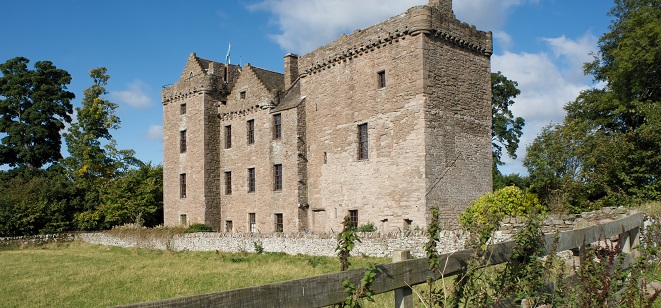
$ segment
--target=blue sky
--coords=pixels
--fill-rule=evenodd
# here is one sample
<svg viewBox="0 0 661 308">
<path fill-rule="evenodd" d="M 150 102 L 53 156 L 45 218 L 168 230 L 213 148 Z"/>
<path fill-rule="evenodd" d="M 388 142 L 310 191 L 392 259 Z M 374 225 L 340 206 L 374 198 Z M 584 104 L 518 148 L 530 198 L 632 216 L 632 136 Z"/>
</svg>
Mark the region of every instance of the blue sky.
<svg viewBox="0 0 661 308">
<path fill-rule="evenodd" d="M 282 73 L 283 56 L 289 52 L 304 54 L 331 41 L 343 33 L 349 33 L 405 11 L 408 7 L 424 4 L 429 0 L 248 0 L 226 1 L 123 0 L 105 1 L 71 0 L 23 0 L 3 2 L 0 23 L 0 64 L 19 55 L 34 61 L 48 60 L 71 74 L 74 79 L 68 89 L 77 95 L 73 105 L 80 106 L 83 90 L 91 85 L 88 73 L 90 69 L 105 65 L 110 76 L 107 98 L 120 105 L 116 112 L 122 121 L 122 127 L 113 133 L 120 149 L 134 149 L 140 160 L 162 163 L 162 109 L 160 97 L 161 86 L 176 82 L 190 52 L 196 52 L 199 57 L 224 62 L 229 42 L 231 42 L 231 63 L 250 64 Z M 513 109 L 516 116 L 523 116 L 527 122 L 517 160 L 506 159 L 507 165 L 501 168 L 504 173 L 526 173 L 520 162 L 525 154 L 525 146 L 533 140 L 543 126 L 562 121 L 564 104 L 574 99 L 581 90 L 593 86 L 591 77 L 582 75 L 581 63 L 591 60 L 589 53 L 596 51 L 598 38 L 609 29 L 610 19 L 606 14 L 614 4 L 610 0 L 454 0 L 454 11 L 458 19 L 494 33 L 494 54 L 492 58 L 492 71 L 501 71 L 508 77 L 519 82 L 520 94 Z"/>
</svg>

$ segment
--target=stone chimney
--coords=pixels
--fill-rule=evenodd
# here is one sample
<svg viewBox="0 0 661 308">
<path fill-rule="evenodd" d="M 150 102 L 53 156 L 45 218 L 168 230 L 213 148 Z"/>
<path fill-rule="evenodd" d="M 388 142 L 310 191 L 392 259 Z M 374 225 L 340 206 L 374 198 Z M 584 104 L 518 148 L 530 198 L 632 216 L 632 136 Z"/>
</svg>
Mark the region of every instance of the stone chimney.
<svg viewBox="0 0 661 308">
<path fill-rule="evenodd" d="M 293 53 L 289 53 L 284 56 L 284 91 L 288 90 L 294 82 L 299 76 L 298 67 L 298 62 L 299 56 Z"/>
<path fill-rule="evenodd" d="M 427 5 L 438 8 L 442 13 L 449 16 L 453 16 L 452 4 L 452 0 L 429 0 L 429 4 Z"/>
</svg>

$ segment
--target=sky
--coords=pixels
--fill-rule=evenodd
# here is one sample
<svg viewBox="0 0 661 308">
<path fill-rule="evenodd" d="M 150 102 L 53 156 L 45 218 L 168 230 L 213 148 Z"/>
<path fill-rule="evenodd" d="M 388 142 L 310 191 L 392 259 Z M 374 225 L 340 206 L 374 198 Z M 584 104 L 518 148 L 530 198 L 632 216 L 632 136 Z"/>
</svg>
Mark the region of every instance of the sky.
<svg viewBox="0 0 661 308">
<path fill-rule="evenodd" d="M 74 107 L 80 107 L 84 89 L 90 86 L 89 70 L 102 66 L 108 69 L 107 99 L 119 105 L 116 113 L 122 119 L 121 128 L 113 133 L 120 149 L 134 149 L 139 160 L 159 164 L 163 161 L 161 88 L 177 81 L 191 51 L 205 59 L 224 62 L 231 42 L 230 60 L 231 64 L 252 65 L 279 72 L 283 72 L 283 56 L 290 52 L 302 55 L 332 41 L 343 33 L 348 34 L 404 12 L 409 7 L 428 3 L 428 0 L 189 0 L 124 0 L 102 1 L 74 0 L 22 0 L 3 2 L 0 20 L 0 64 L 18 56 L 27 57 L 32 63 L 47 60 L 70 73 L 73 79 L 67 89 L 75 93 Z M 591 77 L 583 75 L 582 64 L 592 59 L 591 53 L 598 51 L 598 40 L 608 29 L 612 19 L 607 14 L 614 3 L 608 0 L 454 0 L 453 10 L 459 20 L 475 25 L 480 30 L 494 32 L 494 53 L 491 58 L 492 72 L 500 71 L 511 80 L 517 81 L 520 92 L 512 109 L 515 116 L 523 117 L 526 122 L 516 160 L 505 157 L 506 165 L 499 167 L 504 174 L 516 173 L 527 174 L 522 164 L 526 148 L 545 125 L 561 122 L 565 114 L 563 106 L 576 98 L 580 91 L 596 86 Z"/>
</svg>

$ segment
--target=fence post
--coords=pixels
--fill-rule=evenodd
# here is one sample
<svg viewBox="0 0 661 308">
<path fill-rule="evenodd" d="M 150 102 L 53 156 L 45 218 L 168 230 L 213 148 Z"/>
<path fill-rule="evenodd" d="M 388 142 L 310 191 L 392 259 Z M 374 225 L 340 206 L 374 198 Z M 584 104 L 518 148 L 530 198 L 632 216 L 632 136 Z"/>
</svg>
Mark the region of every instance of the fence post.
<svg viewBox="0 0 661 308">
<path fill-rule="evenodd" d="M 413 308 L 412 299 L 412 289 L 409 287 L 405 287 L 394 290 L 395 298 L 395 308 Z M 392 262 L 399 262 L 410 259 L 410 251 L 406 250 L 404 251 L 393 251 Z"/>
</svg>

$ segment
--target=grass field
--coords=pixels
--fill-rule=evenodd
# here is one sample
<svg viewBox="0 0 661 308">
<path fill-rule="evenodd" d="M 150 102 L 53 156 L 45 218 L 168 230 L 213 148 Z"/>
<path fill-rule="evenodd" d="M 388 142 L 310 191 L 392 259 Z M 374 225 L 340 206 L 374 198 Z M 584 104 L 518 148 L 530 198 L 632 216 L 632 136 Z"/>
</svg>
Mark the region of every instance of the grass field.
<svg viewBox="0 0 661 308">
<path fill-rule="evenodd" d="M 127 249 L 74 242 L 60 245 L 53 244 L 30 248 L 0 250 L 0 294 L 2 307 L 103 307 L 220 291 L 336 272 L 340 266 L 336 257 L 290 256 L 278 253 L 253 254 L 243 253 L 189 252 L 157 251 L 141 249 Z M 352 268 L 366 267 L 368 263 L 385 263 L 391 260 L 372 258 L 352 258 Z M 372 307 L 393 307 L 394 303 L 392 292 L 378 296 L 377 301 Z"/>
</svg>

